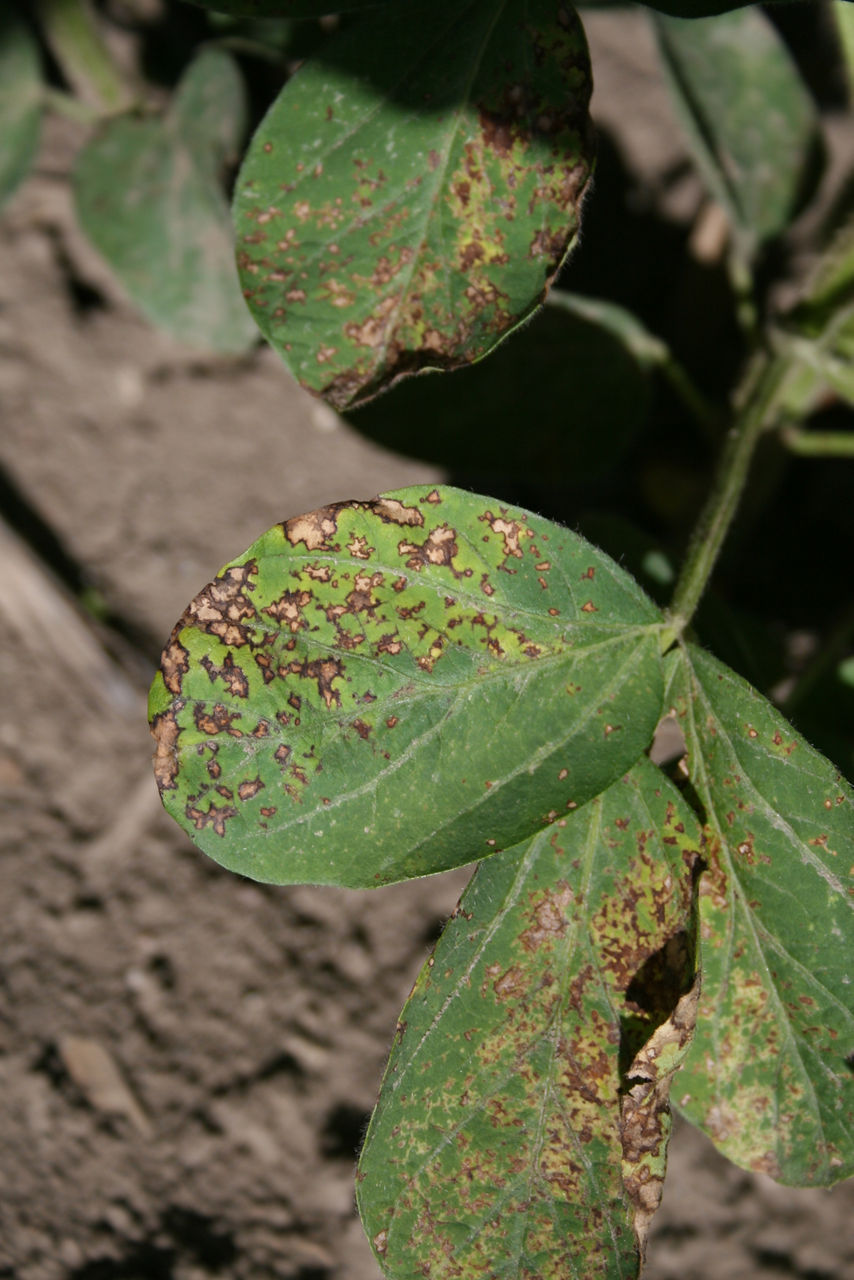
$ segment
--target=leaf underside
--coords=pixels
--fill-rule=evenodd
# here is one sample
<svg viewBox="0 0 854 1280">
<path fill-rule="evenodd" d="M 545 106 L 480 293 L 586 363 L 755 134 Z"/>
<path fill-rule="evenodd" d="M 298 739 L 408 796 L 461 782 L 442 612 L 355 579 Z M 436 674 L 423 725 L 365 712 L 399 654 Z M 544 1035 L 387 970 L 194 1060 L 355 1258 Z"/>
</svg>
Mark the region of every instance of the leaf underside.
<svg viewBox="0 0 854 1280">
<path fill-rule="evenodd" d="M 372 886 L 460 865 L 516 843 L 599 793 L 627 770 L 648 746 L 660 713 L 663 685 L 659 648 L 660 614 L 627 574 L 584 540 L 550 521 L 453 488 L 406 489 L 372 501 L 336 504 L 274 527 L 193 600 L 172 634 L 149 705 L 157 744 L 156 770 L 165 806 L 204 850 L 223 864 L 259 880 Z"/>
<path fill-rule="evenodd" d="M 537 307 L 575 239 L 579 205 L 592 165 L 593 143 L 587 110 L 592 84 L 584 32 L 573 10 L 544 0 L 464 0 L 456 5 L 407 5 L 405 22 L 390 22 L 388 7 L 362 17 L 291 78 L 254 136 L 237 184 L 234 206 L 240 274 L 249 306 L 262 330 L 301 383 L 339 408 L 357 405 L 391 384 L 399 376 L 422 368 L 453 369 L 480 359 Z"/>
<path fill-rule="evenodd" d="M 635 1277 L 639 1272 L 644 1227 L 660 1195 L 668 1136 L 667 1083 L 692 1033 L 690 1014 L 678 1027 L 666 1018 L 693 982 L 692 887 L 701 834 L 692 813 L 657 768 L 645 759 L 591 803 L 522 844 L 481 863 L 406 1004 L 356 1177 L 360 1212 L 380 1264 L 390 1278 L 413 1277 L 413 1241 L 420 1275 L 466 1278 Z M 638 1048 L 656 1037 L 656 1050 L 640 1067 Z M 661 1085 L 651 1102 L 653 1075 Z M 657 1055 L 664 1065 L 648 1070 Z"/>
<path fill-rule="evenodd" d="M 696 1037 L 673 1094 L 687 1118 L 701 1126 L 729 1159 L 793 1185 L 828 1185 L 854 1173 L 854 793 L 832 764 L 812 749 L 770 703 L 721 663 L 692 644 L 671 656 L 669 694 L 686 738 L 691 782 L 707 816 L 704 874 L 700 886 L 703 987 Z"/>
</svg>

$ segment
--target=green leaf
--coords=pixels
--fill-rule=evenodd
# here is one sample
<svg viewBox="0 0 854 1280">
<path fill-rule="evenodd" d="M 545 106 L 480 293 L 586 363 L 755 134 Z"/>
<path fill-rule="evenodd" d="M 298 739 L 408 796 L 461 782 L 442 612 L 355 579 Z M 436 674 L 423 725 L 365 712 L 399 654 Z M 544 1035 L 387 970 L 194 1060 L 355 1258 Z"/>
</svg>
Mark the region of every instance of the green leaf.
<svg viewBox="0 0 854 1280">
<path fill-rule="evenodd" d="M 12 10 L 6 9 L 0 16 L 0 207 L 8 200 L 29 172 L 38 150 L 41 123 L 42 97 L 41 69 L 37 45 L 26 25 L 17 18 Z"/>
<path fill-rule="evenodd" d="M 792 421 L 799 421 L 821 405 L 830 391 L 854 405 L 854 217 L 840 228 L 820 258 L 803 298 L 786 319 L 786 330 L 778 335 L 789 357 L 789 367 L 779 399 Z"/>
<path fill-rule="evenodd" d="M 251 17 L 319 18 L 330 14 L 372 9 L 384 6 L 401 10 L 401 0 L 190 0 L 196 5 L 215 12 Z"/>
<path fill-rule="evenodd" d="M 640 0 L 645 6 L 665 14 L 685 19 L 697 19 L 726 13 L 745 8 L 756 0 Z M 776 0 L 776 3 L 799 3 L 803 0 Z M 605 0 L 611 4 L 619 4 L 621 0 Z"/>
<path fill-rule="evenodd" d="M 786 46 L 767 17 L 756 7 L 696 21 L 656 16 L 653 21 L 675 110 L 683 126 L 697 165 L 712 195 L 727 211 L 743 256 L 751 257 L 762 242 L 786 229 L 818 177 L 820 148 L 816 109 Z"/>
<path fill-rule="evenodd" d="M 828 7 L 831 16 L 836 26 L 847 75 L 849 102 L 854 100 L 854 9 L 849 0 L 834 0 Z"/>
<path fill-rule="evenodd" d="M 668 1137 L 667 1084 L 690 1039 L 696 1001 L 684 996 L 693 984 L 692 882 L 700 835 L 696 820 L 673 786 L 644 758 L 600 797 L 520 845 L 481 863 L 403 1010 L 378 1104 L 367 1134 L 356 1182 L 360 1211 L 378 1260 L 387 1276 L 484 1279 L 638 1276 L 645 1228 L 659 1197 Z M 652 1103 L 648 1086 L 654 1074 L 660 1086 Z M 655 1054 L 642 1051 L 655 1038 Z"/>
<path fill-rule="evenodd" d="M 227 353 L 244 351 L 256 332 L 241 297 L 235 268 L 227 205 L 219 180 L 222 164 L 233 152 L 243 129 L 245 107 L 242 82 L 235 63 L 224 52 L 207 48 L 198 55 L 183 77 L 169 112 L 162 119 L 121 116 L 110 119 L 79 155 L 75 172 L 77 213 L 84 231 L 115 272 L 135 304 L 156 325 L 187 344 Z"/>
<path fill-rule="evenodd" d="M 690 778 L 707 816 L 705 860 L 709 864 L 700 885 L 703 987 L 695 1040 L 673 1095 L 687 1117 L 702 1127 L 730 1160 L 795 1185 L 830 1184 L 854 1172 L 854 984 L 851 965 L 854 958 L 854 793 L 832 765 L 811 748 L 772 705 L 716 659 L 691 644 L 670 658 L 670 693 L 687 741 Z"/>
<path fill-rule="evenodd" d="M 402 490 L 369 502 L 340 503 L 277 525 L 220 574 L 190 605 L 173 632 L 151 695 L 157 774 L 165 806 L 204 850 L 224 864 L 258 880 L 373 886 L 453 867 L 517 842 L 600 792 L 629 768 L 650 742 L 661 708 L 660 614 L 628 575 L 582 539 L 549 521 L 479 496 L 444 488 Z"/>
<path fill-rule="evenodd" d="M 360 430 L 390 448 L 476 474 L 488 470 L 553 481 L 556 475 L 572 474 L 576 481 L 613 466 L 647 417 L 652 390 L 644 364 L 622 339 L 595 318 L 546 308 L 494 353 L 491 359 L 460 371 L 450 378 L 429 373 L 400 383 L 391 393 L 354 412 L 349 420 Z"/>
<path fill-rule="evenodd" d="M 339 408 L 351 407 L 380 392 L 399 376 L 424 368 L 450 369 L 476 361 L 535 310 L 577 235 L 578 206 L 590 172 L 593 145 L 587 110 L 591 86 L 585 36 L 575 12 L 546 0 L 466 0 L 407 6 L 405 22 L 389 22 L 387 8 L 353 23 L 290 80 L 256 132 L 238 181 L 235 204 L 239 267 L 247 300 L 262 330 L 303 385 Z"/>
</svg>

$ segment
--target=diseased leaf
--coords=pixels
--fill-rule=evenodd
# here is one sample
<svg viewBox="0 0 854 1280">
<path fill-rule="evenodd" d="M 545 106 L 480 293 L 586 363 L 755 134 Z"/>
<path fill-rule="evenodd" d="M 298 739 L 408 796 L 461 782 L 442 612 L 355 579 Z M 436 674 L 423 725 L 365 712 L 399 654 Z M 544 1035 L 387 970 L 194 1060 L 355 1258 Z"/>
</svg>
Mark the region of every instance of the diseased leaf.
<svg viewBox="0 0 854 1280">
<path fill-rule="evenodd" d="M 584 32 L 574 11 L 546 0 L 465 0 L 452 4 L 419 3 L 406 8 L 405 21 L 390 21 L 388 7 L 353 23 L 290 80 L 255 134 L 237 184 L 235 207 L 239 267 L 247 299 L 259 325 L 301 383 L 339 408 L 352 407 L 376 394 L 401 375 L 425 368 L 450 369 L 477 361 L 536 308 L 577 235 L 578 206 L 591 169 L 593 145 L 587 110 L 591 84 Z"/>
<path fill-rule="evenodd" d="M 8 7 L 0 15 L 0 207 L 8 200 L 26 176 L 35 158 L 39 143 L 42 107 L 42 78 L 37 44 L 27 28 Z"/>
<path fill-rule="evenodd" d="M 374 886 L 466 863 L 523 839 L 597 794 L 633 764 L 650 742 L 661 708 L 660 614 L 628 575 L 582 539 L 549 521 L 476 495 L 446 489 L 404 489 L 369 502 L 338 503 L 274 527 L 194 599 L 173 632 L 151 694 L 157 776 L 167 809 L 205 851 L 227 866 L 259 880 Z"/>
<path fill-rule="evenodd" d="M 470 473 L 490 470 L 553 482 L 556 475 L 572 474 L 576 482 L 614 465 L 646 418 L 652 391 L 646 368 L 627 345 L 597 320 L 545 308 L 521 331 L 500 346 L 490 359 L 447 377 L 429 373 L 401 382 L 391 393 L 354 412 L 349 420 L 361 431 L 388 447 Z M 489 457 L 485 456 L 484 441 L 489 441 Z"/>
<path fill-rule="evenodd" d="M 638 1275 L 644 1228 L 661 1191 L 669 1125 L 666 1107 L 667 1071 L 674 1069 L 691 1035 L 690 998 L 683 1002 L 680 1025 L 667 1016 L 693 982 L 692 871 L 700 848 L 698 823 L 671 783 L 645 758 L 599 797 L 522 844 L 482 863 L 421 974 L 403 1013 L 356 1177 L 360 1212 L 380 1264 L 388 1277 L 499 1278 L 633 1277 Z M 655 1065 L 656 1050 L 668 1061 L 664 1073 Z"/>
<path fill-rule="evenodd" d="M 134 302 L 155 325 L 188 344 L 223 352 L 245 351 L 256 332 L 242 300 L 233 259 L 233 248 L 226 201 L 220 183 L 220 170 L 243 128 L 244 106 L 242 82 L 234 62 L 223 51 L 203 49 L 185 73 L 169 111 L 163 119 L 120 116 L 109 119 L 79 155 L 75 171 L 75 193 L 78 216 L 85 233 L 108 262 Z"/>
<path fill-rule="evenodd" d="M 689 140 L 695 160 L 711 193 L 728 212 L 742 253 L 750 257 L 762 242 L 785 229 L 820 176 L 818 119 L 815 106 L 781 37 L 766 16 L 754 7 L 695 21 L 657 15 L 653 20 L 674 107 Z"/>
<path fill-rule="evenodd" d="M 854 998 L 854 894 L 854 793 L 835 768 L 808 745 L 774 707 L 724 665 L 691 644 L 670 658 L 670 693 L 687 741 L 690 778 L 708 818 L 704 856 L 708 866 L 699 884 L 703 983 L 696 1038 L 678 1079 L 674 1099 L 688 1118 L 701 1126 L 730 1160 L 795 1185 L 828 1185 L 854 1172 Z"/>
</svg>

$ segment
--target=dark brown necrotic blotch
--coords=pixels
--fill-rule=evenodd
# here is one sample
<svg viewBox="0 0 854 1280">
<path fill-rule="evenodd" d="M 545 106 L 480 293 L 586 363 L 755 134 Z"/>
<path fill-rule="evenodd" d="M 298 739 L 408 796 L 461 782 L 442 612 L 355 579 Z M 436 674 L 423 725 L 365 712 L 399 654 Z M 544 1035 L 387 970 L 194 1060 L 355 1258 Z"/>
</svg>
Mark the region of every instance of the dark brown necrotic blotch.
<svg viewBox="0 0 854 1280">
<path fill-rule="evenodd" d="M 208 811 L 204 811 L 188 803 L 185 810 L 187 818 L 192 822 L 196 830 L 201 831 L 210 825 L 217 836 L 225 837 L 225 825 L 228 819 L 237 816 L 237 809 L 232 805 L 217 806 L 212 804 Z"/>
<path fill-rule="evenodd" d="M 327 548 L 330 540 L 336 533 L 339 513 L 351 504 L 345 503 L 336 503 L 318 509 L 309 513 L 289 519 L 282 526 L 286 540 L 295 546 L 302 542 L 309 551 Z"/>
<path fill-rule="evenodd" d="M 173 630 L 167 644 L 162 653 L 160 669 L 167 689 L 175 695 L 181 694 L 182 679 L 189 669 L 189 656 L 188 651 L 177 638 L 184 626 L 180 621 Z"/>
<path fill-rule="evenodd" d="M 202 704 L 196 705 L 193 712 L 195 724 L 199 731 L 212 736 L 217 734 L 226 733 L 233 737 L 239 737 L 243 736 L 241 731 L 233 727 L 233 722 L 241 717 L 239 712 L 229 712 L 223 704 L 217 702 L 210 711 Z"/>
<path fill-rule="evenodd" d="M 161 794 L 166 790 L 175 789 L 177 775 L 179 768 L 177 749 L 178 738 L 182 730 L 177 722 L 177 711 L 183 707 L 184 703 L 177 703 L 169 710 L 154 716 L 151 725 L 151 732 L 156 744 L 154 759 L 154 771 L 157 784 Z"/>
<path fill-rule="evenodd" d="M 216 636 L 229 646 L 235 648 L 251 643 L 252 635 L 247 622 L 258 615 L 247 593 L 255 588 L 251 579 L 259 572 L 254 558 L 244 564 L 230 567 L 204 589 L 191 603 L 178 625 L 177 631 L 184 626 L 194 626 L 202 632 Z"/>
<path fill-rule="evenodd" d="M 447 525 L 440 525 L 431 531 L 423 544 L 418 544 L 402 541 L 398 547 L 398 554 L 407 557 L 406 562 L 407 567 L 418 572 L 422 567 L 431 565 L 453 567 L 452 562 L 454 557 L 458 552 L 455 530 Z"/>
<path fill-rule="evenodd" d="M 227 654 L 221 666 L 216 665 L 208 655 L 204 655 L 200 660 L 200 664 L 207 673 L 212 683 L 219 678 L 224 682 L 231 696 L 241 698 L 247 698 L 249 693 L 249 683 L 246 675 L 242 668 L 236 666 L 232 654 Z"/>
</svg>

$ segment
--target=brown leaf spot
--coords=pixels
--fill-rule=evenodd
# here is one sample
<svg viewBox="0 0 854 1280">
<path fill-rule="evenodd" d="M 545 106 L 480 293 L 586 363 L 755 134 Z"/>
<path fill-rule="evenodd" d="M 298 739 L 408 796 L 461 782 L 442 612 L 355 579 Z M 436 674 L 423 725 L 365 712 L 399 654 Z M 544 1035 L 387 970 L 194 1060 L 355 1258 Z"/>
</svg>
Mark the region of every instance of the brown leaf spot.
<svg viewBox="0 0 854 1280">
<path fill-rule="evenodd" d="M 364 560 L 369 560 L 376 548 L 369 546 L 366 538 L 354 535 L 351 541 L 347 544 L 347 549 L 353 558 Z"/>
<path fill-rule="evenodd" d="M 151 733 L 155 740 L 156 746 L 153 762 L 155 778 L 160 792 L 176 788 L 175 778 L 179 770 L 177 751 L 178 737 L 182 731 L 177 722 L 176 713 L 185 704 L 181 703 L 152 718 Z"/>
<path fill-rule="evenodd" d="M 162 653 L 160 668 L 166 686 L 169 691 L 176 695 L 180 694 L 182 678 L 189 668 L 189 658 L 188 651 L 177 639 L 181 626 L 180 622 L 173 631 L 167 644 Z"/>
<path fill-rule="evenodd" d="M 424 514 L 416 507 L 408 507 L 396 499 L 379 497 L 369 504 L 369 508 L 386 523 L 412 527 L 424 527 Z"/>
<path fill-rule="evenodd" d="M 246 780 L 238 784 L 238 796 L 241 801 L 245 801 L 253 798 L 265 785 L 259 776 L 254 779 Z"/>
<path fill-rule="evenodd" d="M 327 707 L 340 706 L 340 693 L 332 687 L 335 679 L 342 677 L 344 667 L 342 662 L 338 659 L 326 658 L 302 662 L 294 661 L 286 669 L 288 673 L 304 678 L 315 679 L 317 683 L 318 692 Z"/>
<path fill-rule="evenodd" d="M 286 591 L 278 600 L 263 608 L 262 612 L 285 626 L 293 633 L 303 629 L 307 629 L 309 624 L 303 616 L 302 611 L 313 597 L 309 591 Z"/>
<path fill-rule="evenodd" d="M 288 520 L 282 526 L 285 537 L 294 546 L 303 543 L 308 550 L 328 549 L 329 541 L 337 531 L 338 516 L 344 504 L 333 504 Z"/>
<path fill-rule="evenodd" d="M 232 727 L 235 720 L 241 718 L 238 712 L 229 712 L 222 703 L 216 703 L 210 711 L 206 710 L 203 705 L 196 705 L 194 709 L 194 721 L 199 731 L 211 736 L 226 733 L 233 737 L 239 737 L 243 736 L 240 730 Z"/>
<path fill-rule="evenodd" d="M 567 927 L 566 908 L 573 898 L 573 892 L 569 885 L 560 880 L 554 890 L 548 889 L 538 897 L 531 895 L 532 905 L 532 923 L 520 936 L 519 940 L 524 950 L 533 954 L 546 942 L 562 935 Z"/>
<path fill-rule="evenodd" d="M 503 550 L 505 558 L 522 558 L 521 541 L 523 537 L 533 536 L 531 531 L 518 521 L 508 520 L 501 516 L 494 516 L 490 510 L 478 518 L 488 523 L 493 532 L 501 536 L 503 540 Z"/>
<path fill-rule="evenodd" d="M 217 806 L 212 804 L 210 809 L 206 812 L 188 804 L 185 810 L 186 816 L 193 824 L 196 830 L 201 831 L 210 825 L 213 829 L 215 834 L 221 837 L 225 837 L 225 825 L 228 820 L 237 815 L 237 809 L 231 805 Z"/>
<path fill-rule="evenodd" d="M 254 606 L 246 593 L 255 588 L 251 580 L 258 571 L 256 560 L 249 560 L 245 564 L 233 566 L 227 569 L 212 582 L 192 601 L 178 625 L 177 631 L 184 625 L 193 625 L 205 633 L 215 635 L 230 647 L 236 648 L 251 643 L 251 630 L 245 625 L 248 620 L 257 616 Z"/>
<path fill-rule="evenodd" d="M 588 613 L 588 614 L 599 611 L 593 603 L 592 601 L 588 600 L 585 604 L 581 606 L 581 612 Z"/>
<path fill-rule="evenodd" d="M 456 531 L 448 525 L 440 525 L 431 531 L 423 544 L 416 544 L 403 541 L 398 544 L 398 553 L 402 556 L 407 556 L 406 564 L 408 568 L 420 572 L 421 568 L 428 565 L 445 566 L 453 569 L 453 557 L 459 552 L 456 540 Z"/>
<path fill-rule="evenodd" d="M 249 681 L 243 669 L 235 665 L 233 655 L 229 653 L 225 656 L 222 666 L 217 666 L 207 654 L 201 658 L 200 664 L 207 673 L 212 683 L 219 678 L 226 684 L 229 694 L 234 697 L 247 698 L 249 693 Z"/>
</svg>

